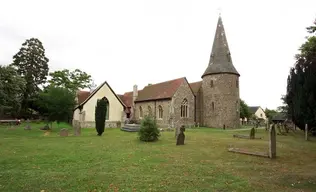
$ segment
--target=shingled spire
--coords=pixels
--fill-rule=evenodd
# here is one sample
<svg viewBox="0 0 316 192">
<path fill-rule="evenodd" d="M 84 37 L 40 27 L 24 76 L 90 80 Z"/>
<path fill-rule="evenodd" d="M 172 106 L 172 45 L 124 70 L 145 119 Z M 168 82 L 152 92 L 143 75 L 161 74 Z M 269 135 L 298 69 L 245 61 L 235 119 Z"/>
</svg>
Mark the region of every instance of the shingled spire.
<svg viewBox="0 0 316 192">
<path fill-rule="evenodd" d="M 215 35 L 211 54 L 209 63 L 207 68 L 202 76 L 202 78 L 207 75 L 214 74 L 226 73 L 235 74 L 239 76 L 241 75 L 237 72 L 237 71 L 233 65 L 229 49 L 223 24 L 221 16 L 219 16 Z"/>
</svg>

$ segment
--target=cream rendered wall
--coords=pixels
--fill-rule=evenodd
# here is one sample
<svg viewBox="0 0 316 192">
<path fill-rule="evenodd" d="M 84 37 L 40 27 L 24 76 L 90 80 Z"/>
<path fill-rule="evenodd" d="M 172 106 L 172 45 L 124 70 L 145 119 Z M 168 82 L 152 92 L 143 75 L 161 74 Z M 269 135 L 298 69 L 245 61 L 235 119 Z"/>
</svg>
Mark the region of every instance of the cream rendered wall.
<svg viewBox="0 0 316 192">
<path fill-rule="evenodd" d="M 109 108 L 110 106 L 109 113 L 109 120 L 106 121 L 121 121 L 122 113 L 122 112 L 124 109 L 124 108 L 120 102 L 107 85 L 108 84 L 105 84 L 84 104 L 82 111 L 85 111 L 85 121 L 95 121 L 95 107 L 98 99 L 100 99 L 104 97 L 104 96 L 108 99 L 109 103 Z"/>
<path fill-rule="evenodd" d="M 261 107 L 260 106 L 256 112 L 255 111 L 255 116 L 259 118 L 263 118 L 265 121 L 267 119 L 265 113 Z"/>
</svg>

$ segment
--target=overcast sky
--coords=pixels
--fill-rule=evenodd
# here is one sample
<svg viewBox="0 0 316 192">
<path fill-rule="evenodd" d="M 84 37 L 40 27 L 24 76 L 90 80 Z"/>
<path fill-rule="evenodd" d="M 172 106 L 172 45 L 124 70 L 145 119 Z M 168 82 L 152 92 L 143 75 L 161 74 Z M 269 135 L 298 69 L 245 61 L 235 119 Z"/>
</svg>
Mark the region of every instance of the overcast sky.
<svg viewBox="0 0 316 192">
<path fill-rule="evenodd" d="M 240 74 L 240 96 L 249 105 L 259 105 L 263 107 L 275 108 L 281 104 L 280 95 L 285 94 L 287 77 L 290 68 L 294 63 L 294 56 L 307 35 L 306 27 L 311 25 L 316 17 L 316 0 L 279 1 L 275 0 L 237 0 L 130 0 L 98 0 L 83 1 L 75 0 L 0 0 L 0 64 L 8 64 L 12 62 L 12 56 L 16 53 L 27 38 L 35 37 L 42 41 L 46 50 L 46 56 L 50 59 L 49 66 L 51 71 L 67 68 L 72 69 L 78 68 L 91 74 L 97 86 L 106 80 L 118 95 L 131 90 L 136 83 L 140 90 L 149 83 L 156 83 L 186 76 L 189 82 L 199 81 L 208 64 L 220 7 L 223 21 L 234 65 Z"/>
</svg>

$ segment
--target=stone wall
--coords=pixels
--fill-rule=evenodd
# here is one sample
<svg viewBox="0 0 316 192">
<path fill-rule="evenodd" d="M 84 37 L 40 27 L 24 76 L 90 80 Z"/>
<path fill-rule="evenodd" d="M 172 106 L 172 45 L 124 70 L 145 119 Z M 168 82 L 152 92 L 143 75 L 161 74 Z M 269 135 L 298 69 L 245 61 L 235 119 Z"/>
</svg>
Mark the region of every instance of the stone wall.
<svg viewBox="0 0 316 192">
<path fill-rule="evenodd" d="M 195 102 L 196 110 L 195 108 L 196 118 L 196 124 L 203 125 L 202 116 L 203 103 L 202 100 L 202 89 L 200 89 L 197 93 L 195 98 L 196 102 L 195 100 L 196 104 Z"/>
<path fill-rule="evenodd" d="M 80 121 L 82 122 L 76 121 L 78 122 L 73 121 L 73 125 L 77 123 L 79 123 L 80 127 L 83 128 L 95 128 L 95 122 L 93 121 Z M 105 126 L 105 128 L 120 128 L 122 123 L 119 121 L 106 121 Z"/>
<path fill-rule="evenodd" d="M 203 126 L 210 127 L 223 128 L 224 124 L 227 128 L 236 128 L 240 126 L 239 117 L 240 112 L 239 111 L 239 84 L 237 87 L 236 83 L 239 78 L 237 75 L 231 74 L 216 74 L 204 76 L 202 83 L 202 87 L 203 99 L 202 98 L 203 106 L 202 114 L 203 120 Z M 211 81 L 213 81 L 213 88 L 211 85 Z M 214 103 L 214 111 L 213 107 L 212 103 Z"/>
<path fill-rule="evenodd" d="M 171 115 L 173 118 L 173 123 L 176 128 L 180 127 L 182 125 L 189 126 L 193 126 L 194 124 L 195 107 L 194 102 L 195 100 L 194 95 L 191 90 L 188 83 L 185 81 L 178 89 L 172 99 L 173 110 L 173 114 Z M 188 116 L 187 118 L 181 117 L 181 105 L 184 99 L 187 99 L 188 103 Z"/>
<path fill-rule="evenodd" d="M 135 115 L 136 119 L 140 121 L 142 119 L 140 116 L 140 107 L 142 107 L 143 114 L 143 118 L 144 116 L 149 114 L 149 113 L 148 109 L 149 105 L 152 111 L 152 116 L 155 117 L 158 125 L 158 127 L 164 128 L 168 127 L 168 121 L 170 117 L 170 103 L 171 105 L 170 99 L 167 100 L 162 100 L 143 102 L 137 102 L 135 106 L 136 106 Z M 158 113 L 159 115 L 159 106 L 161 106 L 163 111 L 163 115 L 162 118 L 159 118 Z"/>
</svg>

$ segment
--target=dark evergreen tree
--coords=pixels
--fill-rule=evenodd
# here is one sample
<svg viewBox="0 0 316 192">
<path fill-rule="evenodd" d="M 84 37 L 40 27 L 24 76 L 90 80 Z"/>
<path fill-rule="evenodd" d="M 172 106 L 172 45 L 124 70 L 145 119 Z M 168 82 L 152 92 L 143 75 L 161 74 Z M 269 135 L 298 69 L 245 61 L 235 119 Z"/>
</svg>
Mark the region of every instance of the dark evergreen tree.
<svg viewBox="0 0 316 192">
<path fill-rule="evenodd" d="M 139 133 L 139 138 L 141 141 L 150 142 L 157 141 L 160 135 L 160 132 L 157 125 L 155 120 L 150 116 L 145 116 L 141 123 L 140 129 L 138 135 Z"/>
<path fill-rule="evenodd" d="M 295 67 L 291 68 L 287 83 L 287 93 L 284 99 L 288 107 L 288 111 L 287 112 L 289 116 L 293 121 L 303 131 L 306 123 L 310 129 L 315 129 L 316 125 L 316 38 L 315 34 L 312 34 L 307 40 L 300 48 L 300 53 L 296 56 L 296 60 Z M 315 32 L 316 26 L 312 26 L 307 28 L 310 33 L 316 33 Z"/>
<path fill-rule="evenodd" d="M 107 106 L 108 106 L 107 104 L 108 102 L 106 98 L 105 97 L 103 98 L 98 100 L 95 109 L 95 124 L 96 130 L 98 134 L 98 136 L 100 136 L 102 135 L 104 131 L 106 118 Z"/>
<path fill-rule="evenodd" d="M 42 85 L 46 82 L 49 70 L 48 65 L 48 59 L 45 55 L 45 50 L 41 41 L 35 38 L 32 38 L 25 41 L 20 49 L 18 53 L 13 56 L 13 63 L 10 65 L 17 69 L 18 74 L 24 78 L 26 82 L 26 86 L 25 90 L 23 94 L 22 109 L 23 113 L 27 116 L 30 106 L 33 97 L 38 94 L 41 85 Z"/>
</svg>

